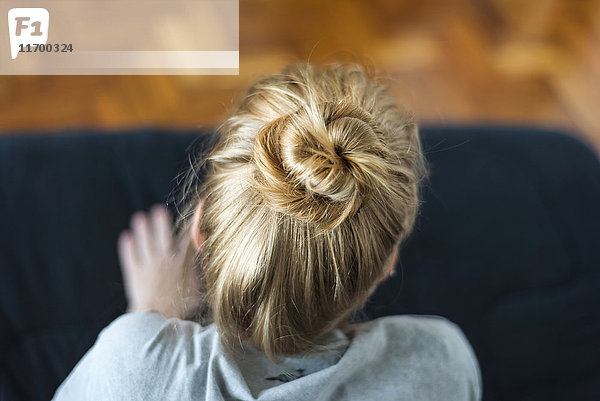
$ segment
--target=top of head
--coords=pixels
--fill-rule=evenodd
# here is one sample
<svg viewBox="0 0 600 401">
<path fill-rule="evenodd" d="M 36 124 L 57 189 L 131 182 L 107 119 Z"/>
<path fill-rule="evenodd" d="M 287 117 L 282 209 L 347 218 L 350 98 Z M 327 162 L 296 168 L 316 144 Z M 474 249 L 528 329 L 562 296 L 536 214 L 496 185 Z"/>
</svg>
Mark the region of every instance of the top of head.
<svg viewBox="0 0 600 401">
<path fill-rule="evenodd" d="M 204 213 L 198 229 L 206 235 L 200 270 L 213 316 L 225 344 L 235 344 L 244 339 L 267 353 L 292 353 L 308 349 L 314 341 L 339 324 L 348 313 L 360 307 L 384 274 L 386 262 L 400 240 L 411 231 L 418 208 L 418 183 L 426 172 L 417 129 L 410 114 L 398 108 L 380 85 L 369 79 L 361 69 L 336 67 L 321 69 L 305 64 L 286 68 L 281 73 L 264 77 L 255 83 L 221 127 L 219 141 L 207 157 L 210 168 L 198 191 L 188 191 L 189 212 L 183 216 L 191 216 L 199 198 L 205 198 Z"/>
</svg>

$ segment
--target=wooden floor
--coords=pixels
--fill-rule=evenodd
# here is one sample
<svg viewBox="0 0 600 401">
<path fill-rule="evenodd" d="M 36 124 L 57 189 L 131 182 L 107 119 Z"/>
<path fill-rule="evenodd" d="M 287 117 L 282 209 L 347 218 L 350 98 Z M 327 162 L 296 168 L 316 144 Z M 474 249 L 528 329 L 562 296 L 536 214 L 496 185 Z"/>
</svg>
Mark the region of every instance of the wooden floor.
<svg viewBox="0 0 600 401">
<path fill-rule="evenodd" d="M 309 61 L 320 64 L 339 60 L 361 62 L 389 77 L 390 89 L 398 100 L 413 109 L 421 122 L 445 125 L 464 122 L 515 123 L 567 128 L 600 150 L 600 1 L 595 0 L 308 0 L 240 0 L 240 76 L 29 76 L 0 77 L 0 132 L 33 131 L 75 127 L 102 127 L 116 129 L 145 125 L 176 127 L 215 126 L 243 89 L 258 75 L 277 71 L 285 64 L 298 61 Z"/>
</svg>

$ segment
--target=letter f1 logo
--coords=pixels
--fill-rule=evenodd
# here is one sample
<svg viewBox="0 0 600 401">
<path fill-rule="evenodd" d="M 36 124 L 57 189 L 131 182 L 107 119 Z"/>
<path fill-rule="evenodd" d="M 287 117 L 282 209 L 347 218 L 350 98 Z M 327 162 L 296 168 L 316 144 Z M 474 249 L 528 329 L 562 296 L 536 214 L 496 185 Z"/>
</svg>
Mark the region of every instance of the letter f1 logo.
<svg viewBox="0 0 600 401">
<path fill-rule="evenodd" d="M 11 49 L 11 58 L 15 59 L 19 52 L 21 45 L 46 44 L 48 38 L 49 18 L 49 12 L 44 8 L 13 8 L 8 11 L 8 21 Z"/>
</svg>

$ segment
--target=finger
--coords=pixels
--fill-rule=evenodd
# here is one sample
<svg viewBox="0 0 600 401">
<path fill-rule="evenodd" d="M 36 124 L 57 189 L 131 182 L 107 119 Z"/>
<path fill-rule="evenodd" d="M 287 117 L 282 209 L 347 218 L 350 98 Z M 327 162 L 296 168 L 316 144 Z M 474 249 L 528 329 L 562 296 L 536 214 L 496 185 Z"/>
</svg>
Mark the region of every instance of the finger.
<svg viewBox="0 0 600 401">
<path fill-rule="evenodd" d="M 152 235 L 147 216 L 141 212 L 137 212 L 132 216 L 133 239 L 133 244 L 135 256 L 142 266 L 144 265 L 153 259 L 153 247 L 151 235 Z"/>
<path fill-rule="evenodd" d="M 189 230 L 181 230 L 177 235 L 174 241 L 176 241 L 176 247 L 175 251 L 177 254 L 181 254 L 185 253 L 188 247 L 191 243 L 191 240 Z"/>
<path fill-rule="evenodd" d="M 130 231 L 124 231 L 119 235 L 117 247 L 118 249 L 118 254 L 120 265 L 125 277 L 123 278 L 127 279 L 132 269 L 134 269 L 138 264 L 135 258 L 132 245 L 132 237 Z"/>
<path fill-rule="evenodd" d="M 151 210 L 152 222 L 157 244 L 163 252 L 172 250 L 173 244 L 173 232 L 171 215 L 167 208 L 161 205 L 154 205 Z"/>
</svg>

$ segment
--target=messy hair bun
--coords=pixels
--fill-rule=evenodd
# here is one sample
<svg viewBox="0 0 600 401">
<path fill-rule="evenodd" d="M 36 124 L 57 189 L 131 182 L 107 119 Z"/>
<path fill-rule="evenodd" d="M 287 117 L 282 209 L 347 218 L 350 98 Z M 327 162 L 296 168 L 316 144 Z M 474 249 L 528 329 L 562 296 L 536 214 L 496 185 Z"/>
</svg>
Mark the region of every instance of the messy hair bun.
<svg viewBox="0 0 600 401">
<path fill-rule="evenodd" d="M 299 220 L 312 223 L 322 230 L 333 229 L 350 216 L 354 215 L 374 188 L 388 181 L 389 176 L 385 161 L 389 156 L 384 145 L 376 122 L 370 114 L 358 106 L 342 100 L 301 107 L 296 111 L 269 122 L 258 132 L 254 147 L 254 161 L 257 167 L 256 187 L 266 202 L 273 210 L 290 215 Z"/>
<path fill-rule="evenodd" d="M 197 266 L 203 284 L 210 317 L 216 324 L 223 342 L 231 346 L 248 344 L 265 352 L 273 361 L 276 355 L 292 354 L 310 349 L 329 331 L 344 324 L 349 314 L 362 306 L 385 272 L 385 265 L 400 241 L 411 231 L 419 205 L 418 184 L 426 174 L 417 128 L 410 114 L 397 106 L 377 82 L 368 78 L 361 68 L 335 66 L 323 69 L 304 64 L 286 68 L 279 74 L 266 76 L 253 84 L 230 116 L 219 129 L 219 141 L 208 155 L 190 170 L 184 196 L 187 206 L 179 221 L 185 229 L 200 230 L 206 238 Z M 192 225 L 194 211 L 202 199 L 204 203 L 204 213 L 198 228 Z M 208 166 L 205 182 L 196 182 L 197 170 Z"/>
</svg>

